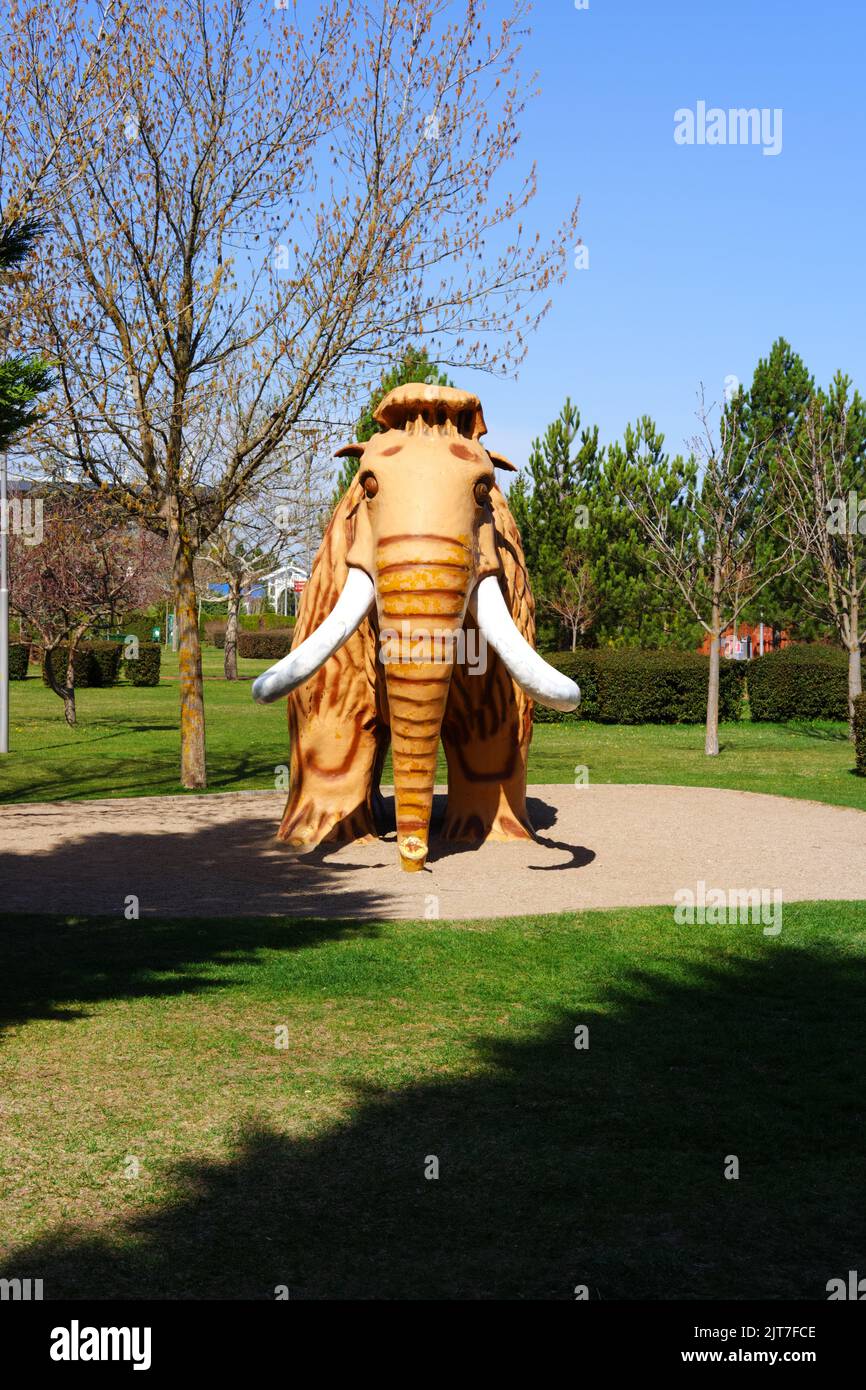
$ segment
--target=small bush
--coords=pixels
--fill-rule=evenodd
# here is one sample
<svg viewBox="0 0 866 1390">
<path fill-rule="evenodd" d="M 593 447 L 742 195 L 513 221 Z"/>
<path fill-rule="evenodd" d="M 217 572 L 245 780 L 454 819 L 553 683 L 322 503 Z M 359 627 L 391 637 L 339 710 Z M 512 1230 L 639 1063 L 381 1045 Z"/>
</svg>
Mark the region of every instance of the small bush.
<svg viewBox="0 0 866 1390">
<path fill-rule="evenodd" d="M 789 646 L 755 659 L 748 666 L 748 686 L 751 716 L 754 721 L 784 722 L 793 719 L 848 720 L 847 655 L 838 648 L 816 644 Z"/>
<path fill-rule="evenodd" d="M 854 700 L 854 732 L 856 763 L 856 770 L 858 775 L 866 777 L 866 694 L 862 694 Z"/>
<path fill-rule="evenodd" d="M 74 684 L 76 688 L 95 687 L 106 687 L 114 685 L 118 677 L 122 652 L 121 644 L 114 642 L 84 642 L 76 648 L 74 660 Z M 57 684 L 65 685 L 68 654 L 68 647 L 58 647 L 51 652 L 51 663 Z M 48 678 L 43 665 L 43 681 L 49 685 Z"/>
<path fill-rule="evenodd" d="M 204 625 L 204 636 L 206 641 L 221 649 L 224 648 L 226 628 L 226 624 L 225 620 L 208 620 Z"/>
<path fill-rule="evenodd" d="M 294 635 L 294 628 L 288 629 L 250 632 L 241 630 L 238 635 L 238 655 L 245 658 L 277 660 L 286 655 L 291 648 Z"/>
<path fill-rule="evenodd" d="M 30 644 L 23 642 L 11 642 L 9 646 L 9 680 L 23 680 L 27 677 L 30 652 Z"/>
<path fill-rule="evenodd" d="M 160 681 L 161 653 L 161 644 L 150 642 L 140 642 L 139 647 L 139 654 L 137 659 L 128 658 L 124 660 L 124 676 L 133 686 L 158 686 Z"/>
<path fill-rule="evenodd" d="M 709 658 L 698 653 L 670 650 L 652 651 L 625 649 L 588 649 L 550 655 L 549 662 L 577 682 L 581 690 L 581 707 L 571 715 L 536 707 L 536 719 L 540 722 L 558 722 L 579 717 L 603 723 L 639 724 L 703 723 L 706 717 Z M 720 721 L 736 721 L 740 717 L 744 678 L 742 663 L 723 660 L 720 669 Z"/>
</svg>

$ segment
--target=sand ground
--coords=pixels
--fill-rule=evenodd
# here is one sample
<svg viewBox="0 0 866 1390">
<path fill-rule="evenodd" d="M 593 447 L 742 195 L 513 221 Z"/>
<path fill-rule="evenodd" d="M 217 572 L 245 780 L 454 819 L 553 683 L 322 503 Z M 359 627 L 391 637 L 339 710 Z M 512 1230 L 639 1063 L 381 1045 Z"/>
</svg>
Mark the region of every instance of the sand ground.
<svg viewBox="0 0 866 1390">
<path fill-rule="evenodd" d="M 674 902 L 675 892 L 704 882 L 708 888 L 781 890 L 784 900 L 866 899 L 866 812 L 737 791 L 644 785 L 546 786 L 530 787 L 530 812 L 538 833 L 537 843 L 448 845 L 433 837 L 427 870 L 410 876 L 399 869 L 393 834 L 371 844 L 323 848 L 302 857 L 274 840 L 284 801 L 284 793 L 240 793 L 0 806 L 0 911 L 123 915 L 128 896 L 138 897 L 140 917 L 173 916 L 286 915 L 360 919 L 470 919 Z"/>
</svg>

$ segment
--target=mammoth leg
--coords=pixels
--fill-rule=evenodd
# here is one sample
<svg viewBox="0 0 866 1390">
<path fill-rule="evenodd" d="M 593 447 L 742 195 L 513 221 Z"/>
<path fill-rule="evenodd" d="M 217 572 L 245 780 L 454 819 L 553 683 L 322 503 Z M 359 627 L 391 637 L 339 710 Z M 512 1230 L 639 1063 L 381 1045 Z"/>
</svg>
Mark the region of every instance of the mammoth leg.
<svg viewBox="0 0 866 1390">
<path fill-rule="evenodd" d="M 382 764 L 387 750 L 389 731 L 377 700 L 377 686 L 370 656 L 372 641 L 366 622 L 350 641 L 325 664 L 312 680 L 289 696 L 288 706 L 291 747 L 290 794 L 277 838 L 297 848 L 311 849 L 322 843 L 367 840 L 376 836 L 382 805 L 378 787 Z"/>
<path fill-rule="evenodd" d="M 466 841 L 532 839 L 533 833 L 526 806 L 526 764 L 532 731 L 531 702 L 515 684 L 495 652 L 487 648 L 485 672 L 474 674 L 472 665 L 456 665 L 441 735 L 448 766 L 448 799 L 443 834 L 446 839 Z M 467 649 L 478 652 L 477 637 L 467 622 Z"/>
</svg>

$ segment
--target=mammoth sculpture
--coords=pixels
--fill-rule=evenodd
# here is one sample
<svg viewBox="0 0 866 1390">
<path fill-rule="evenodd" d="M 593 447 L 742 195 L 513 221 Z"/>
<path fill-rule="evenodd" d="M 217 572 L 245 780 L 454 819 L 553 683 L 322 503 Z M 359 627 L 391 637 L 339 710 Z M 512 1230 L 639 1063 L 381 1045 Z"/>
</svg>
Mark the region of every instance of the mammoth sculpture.
<svg viewBox="0 0 866 1390">
<path fill-rule="evenodd" d="M 533 834 L 526 807 L 526 763 L 532 728 L 532 700 L 566 711 L 577 707 L 581 694 L 573 682 L 547 664 L 534 650 L 534 609 L 519 534 L 493 470 L 514 466 L 478 442 L 486 429 L 478 397 L 454 388 L 411 383 L 389 392 L 374 414 L 382 430 L 365 444 L 347 444 L 337 456 L 357 455 L 358 475 L 334 511 L 305 589 L 291 652 L 254 681 L 253 697 L 264 704 L 287 694 L 291 745 L 290 792 L 278 838 L 308 850 L 323 842 L 371 838 L 382 825 L 379 781 L 387 749 L 392 748 L 398 852 L 403 869 L 416 872 L 425 864 L 440 737 L 448 765 L 448 798 L 443 834 L 449 840 L 530 839 Z"/>
</svg>

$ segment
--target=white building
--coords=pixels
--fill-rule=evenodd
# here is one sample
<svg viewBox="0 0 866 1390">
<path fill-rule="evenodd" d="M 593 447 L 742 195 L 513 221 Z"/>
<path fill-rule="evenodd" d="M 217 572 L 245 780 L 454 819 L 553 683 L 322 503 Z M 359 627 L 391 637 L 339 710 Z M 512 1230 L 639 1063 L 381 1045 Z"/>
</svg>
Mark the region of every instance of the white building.
<svg viewBox="0 0 866 1390">
<path fill-rule="evenodd" d="M 296 613 L 299 600 L 309 574 L 291 563 L 257 579 L 257 586 L 261 585 L 266 589 L 269 602 L 276 613 L 286 616 Z"/>
</svg>

